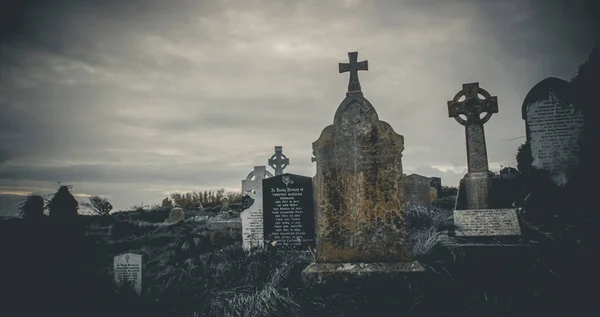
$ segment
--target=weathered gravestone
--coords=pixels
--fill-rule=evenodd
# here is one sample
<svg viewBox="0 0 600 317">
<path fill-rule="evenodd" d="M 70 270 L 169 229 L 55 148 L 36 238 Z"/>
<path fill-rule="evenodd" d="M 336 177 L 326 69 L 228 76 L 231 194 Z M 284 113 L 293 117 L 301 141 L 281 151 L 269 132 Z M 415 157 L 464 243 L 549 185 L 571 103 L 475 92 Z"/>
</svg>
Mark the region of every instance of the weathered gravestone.
<svg viewBox="0 0 600 317">
<path fill-rule="evenodd" d="M 429 192 L 430 202 L 433 202 L 437 200 L 438 198 L 438 189 L 434 187 L 429 187 Z"/>
<path fill-rule="evenodd" d="M 405 196 L 407 204 L 412 204 L 420 206 L 427 206 L 431 205 L 430 186 L 430 178 L 421 175 L 415 174 L 412 174 L 405 176 Z"/>
<path fill-rule="evenodd" d="M 520 235 L 520 228 L 515 209 L 493 209 L 492 203 L 493 199 L 493 173 L 489 171 L 484 131 L 484 125 L 498 109 L 497 97 L 493 97 L 485 90 L 479 87 L 479 83 L 463 84 L 463 89 L 456 94 L 453 99 L 447 103 L 449 116 L 465 127 L 467 154 L 468 172 L 460 182 L 454 213 L 454 222 L 461 228 L 454 233 L 458 236 L 511 236 Z"/>
<path fill-rule="evenodd" d="M 273 154 L 271 158 L 268 161 L 269 166 L 274 169 L 276 177 L 278 175 L 279 175 L 283 174 L 283 170 L 289 165 L 289 160 L 282 152 L 282 146 L 275 146 L 274 151 L 275 149 L 275 154 Z"/>
<path fill-rule="evenodd" d="M 430 181 L 430 186 L 436 188 L 438 197 L 440 195 L 442 188 L 442 183 L 441 178 L 437 177 L 430 177 L 431 183 Z"/>
<path fill-rule="evenodd" d="M 465 206 L 458 206 L 459 209 L 486 209 L 491 207 L 490 203 L 492 191 L 492 180 L 493 174 L 489 170 L 487 153 L 484 130 L 484 125 L 498 109 L 497 97 L 493 97 L 485 90 L 479 87 L 479 83 L 463 84 L 463 89 L 456 94 L 453 99 L 447 103 L 449 116 L 465 127 L 465 131 L 467 152 L 467 162 L 468 172 L 461 181 L 460 187 L 464 192 Z M 480 116 L 485 113 L 485 116 Z"/>
<path fill-rule="evenodd" d="M 584 118 L 582 112 L 574 106 L 571 100 L 571 83 L 557 78 L 549 77 L 540 82 L 531 89 L 525 98 L 522 107 L 522 117 L 526 124 L 526 138 L 529 143 L 533 160 L 532 167 L 547 172 L 554 183 L 559 186 L 563 186 L 569 181 L 575 170 L 579 165 L 579 142 L 584 124 Z"/>
<path fill-rule="evenodd" d="M 229 205 L 229 199 L 225 197 L 221 199 L 221 205 L 220 212 L 223 213 L 227 213 L 231 211 L 231 207 Z"/>
<path fill-rule="evenodd" d="M 169 214 L 168 218 L 168 222 L 175 222 L 180 221 L 185 219 L 185 214 L 182 208 L 178 207 L 174 207 L 176 208 L 172 208 Z"/>
<path fill-rule="evenodd" d="M 115 281 L 117 285 L 121 285 L 125 283 L 130 283 L 130 284 L 138 295 L 141 295 L 142 291 L 142 255 L 131 253 L 128 253 L 115 256 L 113 261 L 114 269 L 114 275 Z"/>
<path fill-rule="evenodd" d="M 339 64 L 340 73 L 350 71 L 350 80 L 346 96 L 335 113 L 333 124 L 323 130 L 318 140 L 313 143 L 313 152 L 317 165 L 315 180 L 316 210 L 315 218 L 316 244 L 316 262 L 309 265 L 303 272 L 303 278 L 306 284 L 324 283 L 332 279 L 338 280 L 353 276 L 368 276 L 374 274 L 400 274 L 424 270 L 419 264 L 411 261 L 411 253 L 406 243 L 407 235 L 404 214 L 404 189 L 401 157 L 404 146 L 403 136 L 397 134 L 389 124 L 380 120 L 373 106 L 363 95 L 358 79 L 357 70 L 367 70 L 367 61 L 357 62 L 357 52 L 351 52 L 349 64 Z"/>
<path fill-rule="evenodd" d="M 269 174 L 266 170 L 266 166 L 255 166 L 252 174 L 254 178 L 250 179 L 242 180 L 242 191 L 248 194 L 255 202 L 247 209 L 242 211 L 240 216 L 242 221 L 242 231 L 243 247 L 246 251 L 256 247 L 264 247 L 263 228 L 263 213 L 262 190 L 262 180 Z"/>
<path fill-rule="evenodd" d="M 263 180 L 263 213 L 264 235 L 265 243 L 279 250 L 301 250 L 314 249 L 314 205 L 312 179 L 313 178 L 287 173 Z"/>
</svg>

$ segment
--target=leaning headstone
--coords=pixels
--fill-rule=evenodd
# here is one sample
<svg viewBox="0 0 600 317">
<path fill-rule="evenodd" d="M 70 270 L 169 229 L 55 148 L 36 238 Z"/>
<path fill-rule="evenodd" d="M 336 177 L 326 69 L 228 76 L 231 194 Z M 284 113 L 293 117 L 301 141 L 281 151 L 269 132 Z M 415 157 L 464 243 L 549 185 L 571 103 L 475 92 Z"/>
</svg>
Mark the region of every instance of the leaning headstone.
<svg viewBox="0 0 600 317">
<path fill-rule="evenodd" d="M 411 174 L 405 177 L 405 193 L 406 203 L 421 206 L 428 206 L 431 204 L 430 189 L 430 178 L 421 175 L 415 174 Z"/>
<path fill-rule="evenodd" d="M 449 116 L 465 127 L 467 150 L 467 156 L 468 172 L 460 182 L 454 213 L 454 223 L 460 228 L 454 232 L 458 236 L 484 236 L 488 237 L 520 235 L 520 228 L 515 209 L 493 209 L 493 173 L 489 171 L 484 131 L 484 125 L 498 109 L 497 97 L 493 97 L 485 90 L 479 87 L 479 83 L 463 84 L 463 89 L 456 94 L 453 99 L 447 103 Z"/>
<path fill-rule="evenodd" d="M 352 277 L 375 275 L 402 275 L 423 270 L 419 263 L 411 261 L 411 253 L 408 248 L 404 206 L 404 189 L 401 157 L 404 149 L 404 138 L 395 132 L 389 124 L 380 120 L 373 106 L 363 95 L 358 79 L 357 70 L 367 70 L 367 61 L 357 62 L 357 52 L 349 53 L 350 64 L 339 64 L 340 73 L 350 71 L 350 80 L 346 96 L 335 113 L 333 124 L 323 130 L 318 140 L 313 143 L 313 152 L 317 165 L 315 181 L 316 209 L 315 221 L 316 241 L 316 262 L 309 265 L 303 272 L 304 283 L 325 283 L 330 279 L 343 280 Z"/>
<path fill-rule="evenodd" d="M 275 152 L 272 156 L 268 161 L 269 166 L 273 168 L 276 176 L 279 175 L 283 174 L 283 170 L 289 165 L 289 160 L 282 152 L 282 146 L 275 146 Z"/>
<path fill-rule="evenodd" d="M 114 267 L 114 279 L 118 286 L 124 283 L 130 283 L 130 284 L 138 295 L 141 295 L 142 291 L 142 255 L 131 253 L 128 253 L 115 256 L 113 261 Z"/>
<path fill-rule="evenodd" d="M 265 243 L 279 250 L 303 250 L 314 249 L 315 245 L 314 232 L 314 204 L 312 178 L 293 174 L 287 173 L 263 180 L 263 213 L 264 235 Z"/>
<path fill-rule="evenodd" d="M 522 117 L 526 124 L 526 138 L 529 143 L 533 160 L 532 167 L 548 172 L 553 182 L 559 186 L 563 186 L 569 181 L 575 170 L 579 165 L 579 142 L 584 125 L 584 118 L 581 110 L 575 107 L 571 100 L 571 83 L 557 78 L 549 77 L 540 82 L 531 89 L 525 98 L 522 107 Z"/>
<path fill-rule="evenodd" d="M 185 219 L 185 214 L 182 208 L 178 207 L 174 207 L 176 208 L 172 208 L 169 214 L 168 218 L 168 222 L 176 222 Z"/>
<path fill-rule="evenodd" d="M 264 166 L 255 166 L 253 172 L 254 178 L 250 179 L 242 180 L 242 190 L 254 200 L 254 203 L 247 209 L 242 211 L 240 216 L 242 221 L 242 231 L 243 247 L 246 251 L 256 247 L 264 248 L 263 224 L 262 180 L 267 176 L 266 167 Z"/>
</svg>

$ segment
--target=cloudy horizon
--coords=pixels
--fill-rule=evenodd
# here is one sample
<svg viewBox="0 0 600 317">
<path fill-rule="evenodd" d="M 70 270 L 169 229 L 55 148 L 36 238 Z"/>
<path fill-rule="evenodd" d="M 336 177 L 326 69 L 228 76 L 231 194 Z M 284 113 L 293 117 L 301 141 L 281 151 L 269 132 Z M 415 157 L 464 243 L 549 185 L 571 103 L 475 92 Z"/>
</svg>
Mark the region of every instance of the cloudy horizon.
<svg viewBox="0 0 600 317">
<path fill-rule="evenodd" d="M 338 63 L 348 61 L 348 52 L 357 51 L 359 60 L 368 60 L 370 70 L 358 72 L 363 92 L 383 119 L 405 138 L 403 157 L 404 173 L 440 177 L 444 185 L 455 186 L 466 171 L 464 128 L 448 116 L 446 103 L 467 83 L 476 82 L 499 100 L 499 110 L 484 127 L 490 168 L 497 171 L 502 166 L 516 166 L 515 155 L 518 146 L 524 142 L 525 129 L 520 110 L 525 94 L 537 83 L 547 77 L 570 79 L 591 52 L 596 36 L 591 19 L 583 14 L 585 1 L 363 1 L 269 1 L 265 0 L 189 1 L 184 0 L 82 1 L 61 0 L 52 2 L 36 1 L 11 11 L 12 17 L 0 34 L 0 214 L 14 213 L 9 197 L 22 197 L 31 193 L 48 194 L 57 190 L 57 182 L 71 185 L 80 200 L 92 194 L 107 197 L 118 211 L 137 205 L 158 203 L 170 193 L 215 189 L 240 190 L 242 179 L 257 165 L 265 165 L 278 144 L 291 162 L 285 172 L 313 176 L 312 145 L 326 126 L 332 124 L 335 111 L 345 96 L 349 73 L 338 74 Z"/>
</svg>

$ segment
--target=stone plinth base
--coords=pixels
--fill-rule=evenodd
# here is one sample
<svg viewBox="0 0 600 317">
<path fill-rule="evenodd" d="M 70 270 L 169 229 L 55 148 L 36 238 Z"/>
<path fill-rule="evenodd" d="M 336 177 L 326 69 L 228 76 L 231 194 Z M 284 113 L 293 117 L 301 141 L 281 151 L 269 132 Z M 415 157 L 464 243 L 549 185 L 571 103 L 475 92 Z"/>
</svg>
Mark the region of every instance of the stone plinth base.
<svg viewBox="0 0 600 317">
<path fill-rule="evenodd" d="M 521 236 L 521 229 L 516 210 L 513 207 L 508 209 L 491 209 L 469 210 L 454 210 L 453 214 L 454 218 L 454 223 L 459 227 L 455 231 L 455 236 L 470 237 L 484 237 L 507 236 Z"/>
<path fill-rule="evenodd" d="M 493 188 L 492 177 L 494 173 L 488 172 L 472 172 L 466 174 L 460 182 L 459 197 L 457 197 L 457 201 L 455 209 L 459 210 L 468 209 L 485 209 L 490 208 Z"/>
<path fill-rule="evenodd" d="M 419 272 L 424 272 L 425 270 L 417 260 L 411 262 L 370 263 L 311 263 L 302 273 L 302 280 L 305 285 L 333 284 L 340 283 L 384 280 L 388 281 L 398 279 L 404 279 Z"/>
</svg>

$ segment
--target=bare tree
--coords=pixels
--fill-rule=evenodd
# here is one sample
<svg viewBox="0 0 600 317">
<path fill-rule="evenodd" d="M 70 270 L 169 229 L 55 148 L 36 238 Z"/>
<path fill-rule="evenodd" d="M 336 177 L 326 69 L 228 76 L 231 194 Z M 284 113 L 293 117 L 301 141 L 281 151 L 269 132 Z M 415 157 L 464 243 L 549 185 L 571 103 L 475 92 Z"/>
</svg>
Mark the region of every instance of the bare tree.
<svg viewBox="0 0 600 317">
<path fill-rule="evenodd" d="M 103 198 L 99 196 L 92 196 L 90 197 L 89 198 L 89 202 L 82 203 L 82 206 L 87 208 L 91 210 L 94 214 L 101 215 L 109 215 L 113 207 L 111 203 L 105 198 Z"/>
</svg>

